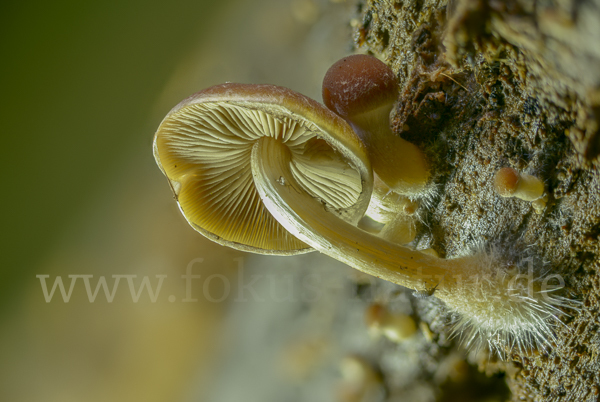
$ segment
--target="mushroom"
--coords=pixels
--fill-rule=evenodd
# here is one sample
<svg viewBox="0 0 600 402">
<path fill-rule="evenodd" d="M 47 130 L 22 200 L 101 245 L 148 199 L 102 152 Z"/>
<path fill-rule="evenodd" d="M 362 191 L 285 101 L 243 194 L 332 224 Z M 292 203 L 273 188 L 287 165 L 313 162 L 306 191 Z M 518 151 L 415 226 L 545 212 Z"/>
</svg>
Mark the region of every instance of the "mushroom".
<svg viewBox="0 0 600 402">
<path fill-rule="evenodd" d="M 288 89 L 269 85 L 253 85 L 228 83 L 209 88 L 190 97 L 174 108 L 161 123 L 154 140 L 154 151 L 157 162 L 167 177 L 184 216 L 196 230 L 219 243 L 243 250 L 271 254 L 293 254 L 311 247 L 363 272 L 418 291 L 436 289 L 435 295 L 447 303 L 449 308 L 462 315 L 461 328 L 486 339 L 504 337 L 498 341 L 508 343 L 520 334 L 519 342 L 543 344 L 552 333 L 548 321 L 559 313 L 555 305 L 564 305 L 563 299 L 549 295 L 535 283 L 532 292 L 512 280 L 510 270 L 498 253 L 480 251 L 450 259 L 437 258 L 370 234 L 358 228 L 357 223 L 367 209 L 374 180 L 365 147 L 346 123 L 319 103 Z"/>
<path fill-rule="evenodd" d="M 367 208 L 372 186 L 372 175 L 363 145 L 344 121 L 317 102 L 286 88 L 269 85 L 255 85 L 228 83 L 211 87 L 192 95 L 173 108 L 163 120 L 154 138 L 154 153 L 156 161 L 168 180 L 182 213 L 191 226 L 206 237 L 221 244 L 245 251 L 267 254 L 288 255 L 311 251 L 312 248 L 287 231 L 265 207 L 255 187 L 250 162 L 252 151 L 257 144 L 276 143 L 282 145 L 267 158 L 286 161 L 289 178 L 280 175 L 276 179 L 276 184 L 290 193 L 305 192 L 319 201 L 319 206 L 355 224 Z"/>
<path fill-rule="evenodd" d="M 439 264 L 444 261 L 392 243 L 359 229 L 357 223 L 367 209 L 373 185 L 373 177 L 364 146 L 344 121 L 319 103 L 289 89 L 270 85 L 254 85 L 229 83 L 208 88 L 186 99 L 169 112 L 159 127 L 154 140 L 154 152 L 157 162 L 167 177 L 184 216 L 193 227 L 207 237 L 222 244 L 243 250 L 269 254 L 294 254 L 312 247 L 364 272 L 408 287 L 422 290 L 436 286 L 447 270 Z"/>
<path fill-rule="evenodd" d="M 497 171 L 494 178 L 494 188 L 499 195 L 506 198 L 515 197 L 527 201 L 531 201 L 534 208 L 537 213 L 541 213 L 545 207 L 547 200 L 544 183 L 536 177 L 525 173 L 522 173 L 515 169 L 508 167 L 504 167 Z"/>
<path fill-rule="evenodd" d="M 387 65 L 373 56 L 358 54 L 343 58 L 331 66 L 324 77 L 322 94 L 325 105 L 345 119 L 358 134 L 366 146 L 374 171 L 388 187 L 398 194 L 415 195 L 423 192 L 430 176 L 429 165 L 424 153 L 415 145 L 394 134 L 390 128 L 389 119 L 390 113 L 398 97 L 398 82 L 395 74 Z"/>
</svg>

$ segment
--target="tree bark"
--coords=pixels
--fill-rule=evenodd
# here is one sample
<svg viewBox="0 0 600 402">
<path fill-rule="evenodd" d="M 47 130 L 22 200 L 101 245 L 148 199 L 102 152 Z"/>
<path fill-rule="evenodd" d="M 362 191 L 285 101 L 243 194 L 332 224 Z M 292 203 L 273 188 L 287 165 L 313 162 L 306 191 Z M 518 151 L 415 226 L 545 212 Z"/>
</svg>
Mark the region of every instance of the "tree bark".
<svg viewBox="0 0 600 402">
<path fill-rule="evenodd" d="M 401 93 L 393 124 L 395 133 L 425 149 L 432 162 L 437 190 L 429 199 L 417 240 L 420 246 L 431 246 L 441 255 L 455 255 L 479 244 L 493 245 L 514 254 L 530 252 L 547 262 L 547 267 L 564 278 L 568 292 L 582 303 L 580 311 L 566 311 L 561 320 L 566 324 L 556 327 L 557 341 L 549 349 L 511 353 L 506 360 L 490 358 L 483 353 L 469 353 L 470 361 L 489 374 L 504 373 L 514 401 L 597 401 L 600 393 L 600 345 L 598 308 L 599 298 L 600 177 L 598 170 L 600 111 L 600 2 L 591 0 L 507 0 L 449 0 L 382 1 L 373 0 L 359 3 L 359 18 L 353 25 L 356 51 L 372 53 L 385 61 L 400 75 Z M 529 202 L 511 198 L 500 198 L 491 187 L 495 172 L 506 165 L 533 175 L 544 181 L 548 194 L 547 206 L 538 215 Z M 428 301 L 420 305 L 421 318 L 432 332 L 433 342 L 442 348 L 429 349 L 428 353 L 438 361 L 459 346 L 449 337 L 449 325 L 431 312 L 434 302 Z M 466 387 L 487 381 L 475 374 L 469 377 Z"/>
</svg>

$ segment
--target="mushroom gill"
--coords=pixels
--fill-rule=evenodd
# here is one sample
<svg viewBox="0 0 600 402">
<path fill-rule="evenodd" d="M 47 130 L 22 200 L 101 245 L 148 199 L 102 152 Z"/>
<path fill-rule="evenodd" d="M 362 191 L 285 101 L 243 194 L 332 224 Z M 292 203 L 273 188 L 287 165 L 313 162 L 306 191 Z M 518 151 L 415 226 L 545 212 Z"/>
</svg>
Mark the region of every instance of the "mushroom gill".
<svg viewBox="0 0 600 402">
<path fill-rule="evenodd" d="M 355 204 L 362 190 L 360 174 L 354 169 L 324 140 L 318 138 L 320 131 L 315 125 L 306 124 L 301 120 L 283 116 L 275 116 L 267 111 L 228 102 L 203 102 L 189 105 L 178 110 L 167 118 L 160 127 L 156 139 L 156 153 L 169 180 L 184 216 L 193 227 L 210 238 L 238 244 L 240 249 L 263 252 L 269 254 L 292 254 L 313 250 L 286 231 L 264 206 L 256 189 L 249 164 L 253 145 L 260 137 L 271 137 L 286 145 L 291 155 L 290 167 L 294 178 L 304 190 L 333 210 L 345 210 Z"/>
</svg>

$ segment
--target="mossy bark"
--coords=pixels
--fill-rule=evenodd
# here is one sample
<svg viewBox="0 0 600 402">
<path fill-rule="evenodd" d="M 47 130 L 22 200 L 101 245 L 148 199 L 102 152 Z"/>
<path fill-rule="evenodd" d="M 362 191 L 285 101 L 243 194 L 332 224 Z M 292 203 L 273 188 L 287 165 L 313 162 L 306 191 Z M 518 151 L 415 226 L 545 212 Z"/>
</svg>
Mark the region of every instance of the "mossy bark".
<svg viewBox="0 0 600 402">
<path fill-rule="evenodd" d="M 568 291 L 582 303 L 580 311 L 561 317 L 565 325 L 556 328 L 557 342 L 546 350 L 512 353 L 506 361 L 491 361 L 484 357 L 475 358 L 483 372 L 504 372 L 514 401 L 597 401 L 600 393 L 600 320 L 598 313 L 600 294 L 599 263 L 600 213 L 600 180 L 598 157 L 600 150 L 600 2 L 591 0 L 534 1 L 530 0 L 450 0 L 382 1 L 372 0 L 359 2 L 357 18 L 353 23 L 356 51 L 372 53 L 385 61 L 399 74 L 401 84 L 400 101 L 392 121 L 397 134 L 425 149 L 434 165 L 436 189 L 430 198 L 418 238 L 420 245 L 433 247 L 440 255 L 455 255 L 482 243 L 506 249 L 506 254 L 533 253 L 546 262 L 549 269 L 564 278 Z M 494 173 L 506 165 L 543 179 L 548 193 L 547 207 L 538 215 L 529 202 L 497 196 L 492 187 Z M 435 342 L 450 350 L 455 346 L 448 338 L 448 327 L 429 322 Z"/>
</svg>

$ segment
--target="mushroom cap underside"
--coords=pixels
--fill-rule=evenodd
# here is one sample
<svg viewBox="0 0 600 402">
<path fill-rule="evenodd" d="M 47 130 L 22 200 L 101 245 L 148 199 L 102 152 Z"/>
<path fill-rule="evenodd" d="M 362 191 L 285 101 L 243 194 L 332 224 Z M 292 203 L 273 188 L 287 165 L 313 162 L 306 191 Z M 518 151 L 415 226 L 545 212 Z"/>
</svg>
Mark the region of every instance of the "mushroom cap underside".
<svg viewBox="0 0 600 402">
<path fill-rule="evenodd" d="M 287 255 L 313 250 L 286 231 L 264 206 L 255 188 L 250 165 L 252 147 L 261 136 L 270 136 L 286 144 L 291 154 L 290 170 L 301 187 L 331 210 L 350 221 L 357 221 L 367 208 L 372 186 L 372 175 L 365 151 L 348 125 L 320 104 L 288 89 L 267 85 L 226 84 L 209 88 L 187 99 L 173 109 L 162 122 L 155 136 L 154 151 L 157 162 L 168 179 L 183 214 L 192 227 L 213 241 L 238 249 L 260 253 Z"/>
</svg>

